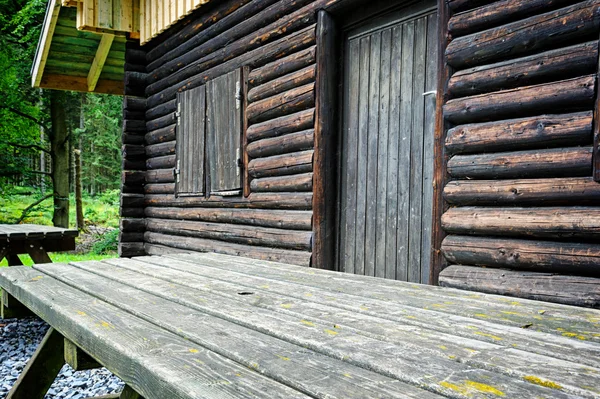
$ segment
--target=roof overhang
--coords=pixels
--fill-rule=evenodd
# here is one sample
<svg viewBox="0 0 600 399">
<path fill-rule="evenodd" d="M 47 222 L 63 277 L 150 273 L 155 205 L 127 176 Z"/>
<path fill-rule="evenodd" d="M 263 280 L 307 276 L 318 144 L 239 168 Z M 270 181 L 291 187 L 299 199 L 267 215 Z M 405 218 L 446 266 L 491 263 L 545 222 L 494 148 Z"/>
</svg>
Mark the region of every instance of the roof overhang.
<svg viewBox="0 0 600 399">
<path fill-rule="evenodd" d="M 90 32 L 77 29 L 77 7 L 63 6 L 59 0 L 49 0 L 45 18 L 32 69 L 32 86 L 40 88 L 123 95 L 124 87 L 125 33 L 113 32 Z"/>
</svg>

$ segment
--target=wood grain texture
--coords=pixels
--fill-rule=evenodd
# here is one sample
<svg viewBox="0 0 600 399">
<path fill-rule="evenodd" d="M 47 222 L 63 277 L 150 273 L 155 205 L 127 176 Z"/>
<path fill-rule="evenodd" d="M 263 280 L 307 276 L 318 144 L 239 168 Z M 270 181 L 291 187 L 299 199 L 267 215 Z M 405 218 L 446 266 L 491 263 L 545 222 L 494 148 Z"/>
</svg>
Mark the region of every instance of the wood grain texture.
<svg viewBox="0 0 600 399">
<path fill-rule="evenodd" d="M 444 189 L 444 197 L 450 204 L 459 205 L 490 205 L 494 204 L 545 205 L 595 205 L 600 195 L 600 186 L 590 177 L 583 177 L 577 178 L 570 177 L 566 178 L 530 179 L 502 180 L 457 180 L 449 182 Z"/>
<path fill-rule="evenodd" d="M 507 237 L 516 236 L 558 238 L 583 238 L 597 240 L 600 233 L 600 209 L 593 207 L 563 207 L 501 208 L 479 207 L 460 207 L 449 209 L 442 217 L 442 226 L 448 232 L 455 234 L 471 234 L 489 236 L 502 236 Z"/>
<path fill-rule="evenodd" d="M 550 147 L 582 145 L 591 143 L 591 136 L 593 116 L 592 112 L 581 112 L 570 114 L 548 115 L 537 116 L 528 118 L 512 119 L 494 122 L 460 125 L 450 129 L 447 134 L 445 146 L 448 152 L 453 154 L 462 153 L 478 153 L 500 151 L 532 149 Z"/>
<path fill-rule="evenodd" d="M 600 23 L 599 3 L 595 0 L 588 0 L 557 10 L 534 16 L 453 40 L 448 46 L 446 54 L 449 65 L 456 68 L 464 68 L 493 62 L 499 59 L 513 58 L 520 55 L 527 55 L 538 51 L 570 44 L 580 40 L 596 36 Z"/>
<path fill-rule="evenodd" d="M 542 271 L 553 273 L 564 273 L 584 275 L 589 274 L 597 275 L 600 255 L 600 246 L 596 244 L 514 239 L 502 239 L 495 237 L 475 237 L 448 235 L 444 241 L 442 247 L 444 255 L 450 262 L 457 264 L 478 265 L 494 267 L 502 267 L 519 270 Z"/>
<path fill-rule="evenodd" d="M 600 308 L 600 287 L 597 283 L 597 278 L 575 276 L 547 273 L 541 273 L 523 272 L 499 269 L 489 269 L 477 267 L 458 265 L 452 265 L 441 272 L 440 279 L 440 286 L 449 287 L 501 295 L 505 295 L 577 306 L 583 306 L 595 308 Z"/>
</svg>

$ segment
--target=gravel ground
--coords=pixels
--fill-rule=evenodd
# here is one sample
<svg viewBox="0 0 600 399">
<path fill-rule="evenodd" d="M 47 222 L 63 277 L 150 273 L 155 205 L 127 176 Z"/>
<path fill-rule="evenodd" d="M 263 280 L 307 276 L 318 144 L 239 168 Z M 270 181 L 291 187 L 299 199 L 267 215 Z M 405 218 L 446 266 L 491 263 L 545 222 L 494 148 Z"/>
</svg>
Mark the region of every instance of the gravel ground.
<svg viewBox="0 0 600 399">
<path fill-rule="evenodd" d="M 28 318 L 20 320 L 10 319 L 0 321 L 0 399 L 4 399 L 29 359 L 35 351 L 38 344 L 42 339 L 48 328 L 46 323 L 36 318 Z M 100 369 L 76 372 L 67 365 L 65 365 L 44 399 L 82 399 L 119 392 L 123 387 L 123 383 L 106 369 Z"/>
</svg>

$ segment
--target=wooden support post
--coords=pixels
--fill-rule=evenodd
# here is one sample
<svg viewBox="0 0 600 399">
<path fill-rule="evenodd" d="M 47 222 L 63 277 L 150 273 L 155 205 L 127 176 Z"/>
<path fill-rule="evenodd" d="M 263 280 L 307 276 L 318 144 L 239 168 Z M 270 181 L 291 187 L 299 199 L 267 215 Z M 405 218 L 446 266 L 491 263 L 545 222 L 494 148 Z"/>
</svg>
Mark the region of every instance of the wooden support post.
<svg viewBox="0 0 600 399">
<path fill-rule="evenodd" d="M 33 241 L 28 244 L 27 252 L 36 264 L 45 263 L 53 263 L 42 244 L 41 241 Z"/>
<path fill-rule="evenodd" d="M 98 362 L 80 349 L 71 341 L 65 338 L 64 343 L 64 361 L 68 364 L 76 371 L 89 370 L 103 367 Z"/>
<path fill-rule="evenodd" d="M 314 147 L 313 172 L 314 189 L 313 202 L 313 244 L 312 267 L 323 269 L 335 269 L 335 245 L 336 241 L 335 214 L 336 188 L 335 180 L 337 160 L 336 143 L 337 121 L 336 117 L 337 67 L 339 61 L 336 54 L 337 44 L 337 28 L 333 17 L 325 11 L 320 11 L 318 15 L 317 32 L 317 49 L 316 60 L 317 64 L 316 87 L 316 111 L 314 129 Z"/>
<path fill-rule="evenodd" d="M 119 399 L 145 399 L 140 395 L 128 385 L 126 385 L 121 393 L 119 397 Z"/>
<path fill-rule="evenodd" d="M 89 72 L 87 78 L 88 91 L 93 92 L 96 87 L 109 52 L 114 38 L 113 34 L 104 33 L 100 41 L 96 54 Z"/>
<path fill-rule="evenodd" d="M 598 86 L 600 73 L 600 60 L 598 60 L 598 72 L 595 77 L 596 81 L 595 100 L 594 112 L 593 135 L 593 151 L 592 155 L 593 171 L 592 170 L 594 182 L 600 182 L 600 120 L 599 122 L 600 114 L 600 94 Z M 600 39 L 599 41 L 599 55 L 600 53 Z"/>
<path fill-rule="evenodd" d="M 0 315 L 2 319 L 17 318 L 21 318 L 35 315 L 31 311 L 7 292 L 3 290 L 1 295 L 0 306 Z"/>
<path fill-rule="evenodd" d="M 18 266 L 23 265 L 23 264 L 19 257 L 17 253 L 11 252 L 9 251 L 8 255 L 6 256 L 8 261 L 8 265 L 11 266 Z"/>
<path fill-rule="evenodd" d="M 64 364 L 63 351 L 63 344 L 64 340 L 62 335 L 52 328 L 50 328 L 34 354 L 9 393 L 6 399 L 43 399 L 48 390 Z"/>
</svg>

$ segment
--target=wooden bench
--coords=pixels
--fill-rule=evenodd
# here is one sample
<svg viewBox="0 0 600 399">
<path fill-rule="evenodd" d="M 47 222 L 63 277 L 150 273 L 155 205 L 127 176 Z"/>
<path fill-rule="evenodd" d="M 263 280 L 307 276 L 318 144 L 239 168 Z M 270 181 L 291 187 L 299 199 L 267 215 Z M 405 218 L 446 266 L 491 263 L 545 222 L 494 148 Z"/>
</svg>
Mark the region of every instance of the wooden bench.
<svg viewBox="0 0 600 399">
<path fill-rule="evenodd" d="M 171 255 L 7 268 L 0 271 L 0 286 L 51 325 L 55 333 L 121 378 L 136 393 L 148 399 L 209 398 L 295 398 L 318 397 L 343 398 L 596 398 L 600 396 L 600 311 L 595 310 L 331 272 L 218 254 L 175 254 Z M 45 374 L 52 379 L 65 358 L 58 358 Z M 18 383 L 8 398 L 18 398 L 19 387 Z M 43 398 L 41 392 L 27 398 Z"/>
</svg>

